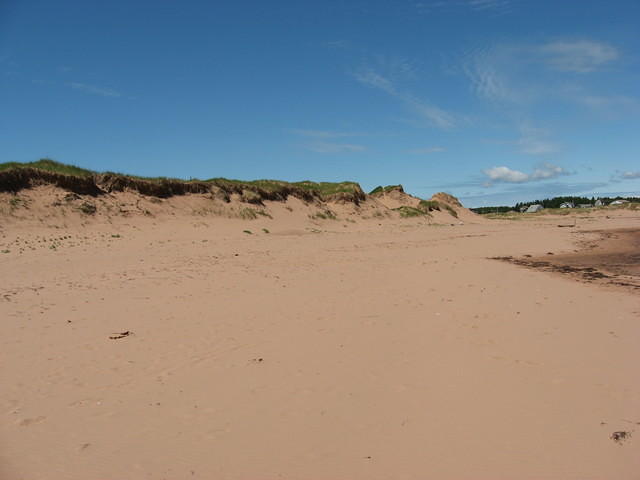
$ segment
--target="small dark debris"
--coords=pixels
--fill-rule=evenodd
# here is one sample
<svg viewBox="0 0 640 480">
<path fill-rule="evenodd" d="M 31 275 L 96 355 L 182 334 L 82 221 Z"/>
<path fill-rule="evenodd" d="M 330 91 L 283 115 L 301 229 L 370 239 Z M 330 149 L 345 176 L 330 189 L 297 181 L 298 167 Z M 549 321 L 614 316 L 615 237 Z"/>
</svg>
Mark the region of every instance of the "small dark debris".
<svg viewBox="0 0 640 480">
<path fill-rule="evenodd" d="M 554 253 L 552 252 L 547 252 L 547 255 L 554 255 Z"/>
<path fill-rule="evenodd" d="M 79 210 L 88 215 L 92 215 L 96 213 L 97 211 L 97 207 L 93 204 L 88 202 L 84 202 L 80 205 Z"/>
<path fill-rule="evenodd" d="M 129 336 L 133 334 L 133 332 L 129 331 L 125 331 L 123 332 L 119 332 L 115 333 L 111 336 L 109 336 L 109 339 L 114 339 L 112 340 L 119 339 Z"/>
<path fill-rule="evenodd" d="M 532 256 L 533 255 L 527 254 L 525 254 L 524 257 L 531 258 Z"/>
<path fill-rule="evenodd" d="M 70 202 L 74 200 L 77 200 L 81 198 L 78 194 L 73 193 L 69 193 L 65 195 L 64 199 L 66 202 Z"/>
<path fill-rule="evenodd" d="M 610 438 L 615 442 L 621 445 L 624 441 L 628 440 L 631 436 L 632 432 L 628 431 L 616 431 L 611 434 Z"/>
</svg>

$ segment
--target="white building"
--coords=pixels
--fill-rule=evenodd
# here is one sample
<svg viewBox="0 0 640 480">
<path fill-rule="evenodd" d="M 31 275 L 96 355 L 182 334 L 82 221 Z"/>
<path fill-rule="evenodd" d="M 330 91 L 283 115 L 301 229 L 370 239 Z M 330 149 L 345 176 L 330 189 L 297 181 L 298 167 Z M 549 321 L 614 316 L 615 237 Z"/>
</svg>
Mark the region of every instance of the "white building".
<svg viewBox="0 0 640 480">
<path fill-rule="evenodd" d="M 538 204 L 533 204 L 535 205 L 530 205 L 525 212 L 526 213 L 535 213 L 540 211 L 543 210 L 544 207 L 542 205 Z"/>
</svg>

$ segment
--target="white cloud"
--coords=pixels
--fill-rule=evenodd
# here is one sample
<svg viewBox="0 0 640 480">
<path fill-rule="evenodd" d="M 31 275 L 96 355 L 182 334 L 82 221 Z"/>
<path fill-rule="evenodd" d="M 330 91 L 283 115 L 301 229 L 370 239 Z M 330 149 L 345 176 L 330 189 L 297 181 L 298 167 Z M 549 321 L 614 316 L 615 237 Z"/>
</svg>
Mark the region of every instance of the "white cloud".
<svg viewBox="0 0 640 480">
<path fill-rule="evenodd" d="M 626 171 L 621 174 L 621 178 L 624 179 L 639 179 L 640 177 L 640 171 Z"/>
<path fill-rule="evenodd" d="M 520 183 L 528 181 L 530 177 L 529 175 L 519 171 L 511 169 L 505 166 L 501 166 L 484 170 L 483 173 L 488 177 L 490 182 L 499 182 L 516 183 Z"/>
<path fill-rule="evenodd" d="M 558 177 L 564 175 L 569 175 L 570 173 L 561 167 L 545 162 L 540 166 L 535 169 L 531 175 L 531 180 L 544 180 Z"/>
<path fill-rule="evenodd" d="M 361 152 L 366 150 L 366 147 L 362 145 L 350 144 L 335 143 L 320 141 L 307 145 L 307 148 L 312 151 L 318 153 L 346 153 Z"/>
<path fill-rule="evenodd" d="M 408 153 L 421 155 L 423 154 L 427 154 L 443 152 L 446 150 L 444 147 L 434 146 L 435 147 L 430 147 L 413 149 L 409 150 Z"/>
<path fill-rule="evenodd" d="M 609 45 L 592 41 L 584 40 L 579 41 L 559 41 L 548 43 L 539 48 L 539 52 L 545 57 L 548 64 L 558 70 L 579 73 L 587 73 L 596 70 L 603 65 L 618 58 L 618 51 L 613 47 Z"/>
<path fill-rule="evenodd" d="M 489 169 L 483 170 L 483 174 L 489 178 L 485 186 L 489 186 L 495 183 L 524 183 L 544 180 L 556 178 L 565 175 L 571 174 L 561 167 L 545 162 L 534 169 L 533 173 L 526 173 L 516 170 L 511 169 L 505 166 L 494 167 Z"/>
<path fill-rule="evenodd" d="M 86 93 L 98 95 L 108 97 L 122 97 L 121 93 L 118 92 L 110 88 L 100 87 L 85 84 L 76 82 L 72 82 L 67 84 L 69 86 L 74 89 L 82 91 Z"/>
</svg>

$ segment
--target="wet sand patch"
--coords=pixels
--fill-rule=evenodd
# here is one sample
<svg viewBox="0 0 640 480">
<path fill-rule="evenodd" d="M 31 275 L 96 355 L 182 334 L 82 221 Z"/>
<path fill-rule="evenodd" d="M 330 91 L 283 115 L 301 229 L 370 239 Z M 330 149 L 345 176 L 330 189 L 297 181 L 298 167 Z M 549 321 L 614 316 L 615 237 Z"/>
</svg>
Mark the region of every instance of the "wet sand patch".
<svg viewBox="0 0 640 480">
<path fill-rule="evenodd" d="M 546 255 L 515 257 L 509 256 L 492 258 L 535 269 L 568 275 L 577 280 L 592 283 L 598 283 L 635 290 L 640 289 L 640 228 L 625 229 L 585 231 L 578 235 L 584 236 L 596 234 L 596 238 L 582 238 L 578 243 L 580 249 L 573 253 L 559 254 L 548 251 Z"/>
</svg>

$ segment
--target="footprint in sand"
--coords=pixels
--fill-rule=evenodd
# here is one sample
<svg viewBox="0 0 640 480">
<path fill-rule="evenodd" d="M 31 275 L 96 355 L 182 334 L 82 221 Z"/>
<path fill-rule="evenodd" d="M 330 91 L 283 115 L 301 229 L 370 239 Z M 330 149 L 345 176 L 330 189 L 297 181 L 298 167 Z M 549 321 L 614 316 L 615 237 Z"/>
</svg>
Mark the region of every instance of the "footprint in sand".
<svg viewBox="0 0 640 480">
<path fill-rule="evenodd" d="M 19 423 L 20 426 L 30 426 L 36 424 L 43 423 L 46 419 L 47 418 L 43 416 L 39 416 L 35 418 L 30 418 L 21 420 Z"/>
</svg>

